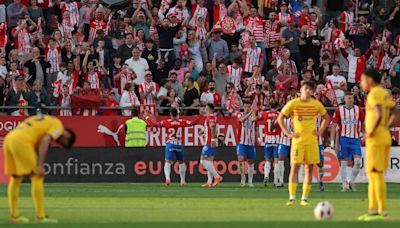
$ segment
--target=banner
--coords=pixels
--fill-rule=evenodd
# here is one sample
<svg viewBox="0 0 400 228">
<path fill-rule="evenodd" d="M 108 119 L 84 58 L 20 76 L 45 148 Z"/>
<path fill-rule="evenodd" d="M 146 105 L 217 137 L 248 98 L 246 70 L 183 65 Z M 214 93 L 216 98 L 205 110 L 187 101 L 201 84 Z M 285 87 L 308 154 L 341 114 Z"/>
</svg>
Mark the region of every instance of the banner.
<svg viewBox="0 0 400 228">
<path fill-rule="evenodd" d="M 117 148 L 74 148 L 69 151 L 59 148 L 51 148 L 48 154 L 45 165 L 46 175 L 46 182 L 68 182 L 72 183 L 81 182 L 153 182 L 164 183 L 164 177 L 163 168 L 165 155 L 164 148 L 137 148 L 133 149 Z M 240 182 L 240 178 L 238 164 L 236 160 L 236 149 L 233 147 L 221 147 L 216 149 L 216 160 L 214 163 L 215 167 L 219 174 L 223 176 L 225 182 Z M 205 182 L 207 178 L 206 172 L 199 163 L 201 147 L 185 148 L 186 171 L 186 180 L 189 184 L 192 182 Z M 334 153 L 327 149 L 324 153 L 325 163 L 324 167 L 325 171 L 324 182 L 329 183 L 341 183 L 339 168 L 339 163 Z M 396 147 L 391 150 L 391 156 L 389 160 L 389 168 L 385 175 L 386 182 L 400 183 L 400 148 Z M 257 159 L 255 159 L 254 184 L 262 184 L 264 173 L 264 167 L 263 148 L 257 147 Z M 173 184 L 179 184 L 179 170 L 178 163 L 174 163 L 172 167 L 171 177 Z M 0 183 L 6 183 L 9 177 L 4 175 L 3 163 L 4 157 L 0 148 Z M 367 178 L 364 171 L 365 161 L 363 161 L 362 169 L 356 182 L 367 182 Z M 288 160 L 285 163 L 285 182 L 287 182 L 288 175 L 290 170 Z M 313 175 L 315 182 L 318 175 L 315 167 Z M 303 180 L 302 168 L 300 174 L 300 180 Z M 247 163 L 244 170 L 247 174 Z M 273 171 L 271 171 L 271 179 Z"/>
<path fill-rule="evenodd" d="M 71 95 L 72 106 L 74 110 L 76 110 L 83 107 L 90 109 L 95 109 L 99 107 L 102 100 L 102 97 L 99 89 L 80 89 L 77 95 Z"/>
<path fill-rule="evenodd" d="M 125 141 L 125 122 L 129 117 L 117 116 L 96 116 L 92 117 L 76 116 L 70 117 L 58 117 L 63 123 L 65 127 L 74 130 L 77 136 L 75 147 L 124 147 Z M 205 142 L 205 129 L 204 125 L 195 125 L 195 126 L 177 129 L 155 128 L 148 128 L 147 135 L 147 146 L 154 147 L 165 146 L 167 135 L 179 131 L 182 135 L 183 143 L 186 147 L 199 146 L 203 146 Z M 237 137 L 238 122 L 236 117 L 217 117 L 218 125 L 217 129 L 219 138 L 223 138 L 225 146 L 235 146 L 237 141 Z M 26 117 L 0 116 L 0 137 L 4 137 L 8 132 L 18 126 Z M 400 122 L 392 130 L 393 139 L 396 141 L 395 145 L 399 145 L 400 133 Z M 262 143 L 264 140 L 264 126 L 261 122 L 258 126 L 258 138 Z M 157 122 L 167 119 L 170 117 L 164 116 L 156 117 Z M 182 116 L 182 119 L 193 120 L 197 117 Z"/>
</svg>

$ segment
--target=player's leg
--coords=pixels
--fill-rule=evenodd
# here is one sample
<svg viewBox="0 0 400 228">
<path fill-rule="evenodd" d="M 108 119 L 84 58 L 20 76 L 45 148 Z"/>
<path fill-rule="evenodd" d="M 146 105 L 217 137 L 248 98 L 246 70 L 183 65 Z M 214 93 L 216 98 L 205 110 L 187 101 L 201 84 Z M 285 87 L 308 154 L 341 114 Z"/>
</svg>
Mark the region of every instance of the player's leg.
<svg viewBox="0 0 400 228">
<path fill-rule="evenodd" d="M 342 190 L 340 191 L 344 192 L 348 191 L 347 176 L 348 156 L 349 158 L 348 154 L 347 141 L 345 137 L 339 137 L 339 143 L 338 156 L 337 154 L 338 159 L 340 162 L 340 174 L 342 182 Z"/>
<path fill-rule="evenodd" d="M 288 189 L 289 193 L 289 200 L 286 205 L 289 206 L 293 205 L 296 198 L 297 187 L 298 183 L 298 174 L 301 164 L 294 164 L 292 163 L 290 172 L 289 177 Z"/>
<path fill-rule="evenodd" d="M 174 157 L 174 148 L 173 144 L 168 143 L 166 144 L 165 157 L 164 169 L 165 181 L 165 185 L 168 186 L 170 185 L 171 181 L 170 174 L 171 176 L 171 167 L 173 163 Z"/>
<path fill-rule="evenodd" d="M 264 149 L 264 156 L 265 160 L 264 169 L 264 186 L 268 186 L 267 185 L 269 181 L 269 177 L 271 168 L 271 164 L 273 160 L 273 149 L 271 145 L 266 143 Z"/>
<path fill-rule="evenodd" d="M 283 187 L 284 183 L 284 178 L 285 168 L 284 163 L 290 153 L 290 147 L 282 144 L 281 144 L 279 145 L 278 146 L 278 173 L 279 183 L 278 187 Z"/>
<path fill-rule="evenodd" d="M 200 163 L 207 171 L 207 182 L 201 186 L 204 187 L 212 187 L 213 180 L 213 176 L 210 170 L 208 159 L 209 159 L 210 153 L 209 151 L 212 149 L 210 145 L 205 145 L 202 150 L 201 152 Z"/>
<path fill-rule="evenodd" d="M 306 206 L 310 204 L 306 201 L 308 201 L 308 197 L 311 190 L 312 182 L 312 180 L 313 164 L 308 164 L 304 165 L 304 174 L 305 172 L 303 183 L 303 191 L 301 201 L 301 205 Z"/>
<path fill-rule="evenodd" d="M 254 169 L 254 160 L 256 157 L 256 151 L 254 146 L 246 146 L 247 157 L 248 169 L 248 179 L 249 187 L 254 187 L 253 181 Z"/>
<path fill-rule="evenodd" d="M 244 187 L 246 184 L 245 167 L 245 163 L 244 165 L 245 160 L 245 156 L 244 145 L 239 144 L 236 148 L 237 150 L 237 155 L 239 168 L 241 179 L 240 186 Z"/>
<path fill-rule="evenodd" d="M 186 167 L 184 159 L 184 149 L 182 145 L 181 147 L 181 151 L 178 153 L 176 153 L 176 158 L 179 164 L 179 166 L 180 182 L 181 186 L 185 186 L 186 184 L 185 175 L 186 177 Z"/>
<path fill-rule="evenodd" d="M 278 161 L 279 163 L 278 147 L 279 146 L 275 145 L 273 147 L 273 153 L 274 175 L 274 185 L 277 187 L 281 186 L 280 185 L 279 177 L 280 167 Z"/>
<path fill-rule="evenodd" d="M 23 178 L 22 176 L 17 176 L 15 175 L 10 177 L 10 181 L 9 181 L 7 193 L 8 199 L 8 203 L 10 210 L 11 215 L 10 220 L 11 222 L 16 223 L 21 223 L 20 218 L 20 214 L 18 208 L 18 202 L 20 191 L 20 186 L 22 182 Z M 26 221 L 29 222 L 29 221 L 30 220 Z"/>
<path fill-rule="evenodd" d="M 218 173 L 216 171 L 214 165 L 214 160 L 215 152 L 214 148 L 211 147 L 211 145 L 207 145 L 207 150 L 206 148 L 205 152 L 203 147 L 204 154 L 202 151 L 201 163 L 203 160 L 203 166 L 210 172 L 207 184 L 210 184 L 213 186 L 216 186 L 220 181 L 221 183 L 222 179 Z M 212 184 L 212 178 L 210 183 L 210 175 L 213 179 L 214 177 L 214 181 Z"/>
<path fill-rule="evenodd" d="M 320 163 L 318 165 L 318 179 L 320 190 L 321 192 L 325 190 L 325 187 L 323 182 L 324 172 L 324 154 L 323 145 L 319 145 L 320 159 Z"/>
<path fill-rule="evenodd" d="M 388 216 L 387 207 L 387 187 L 384 178 L 384 173 L 388 166 L 390 154 L 390 146 L 381 146 L 383 147 L 379 147 L 379 150 L 375 150 L 380 152 L 382 153 L 378 156 L 376 168 L 373 172 L 372 174 L 374 177 L 375 186 L 374 184 L 375 190 L 376 198 L 378 206 L 378 212 L 380 216 L 379 220 Z"/>
<path fill-rule="evenodd" d="M 357 191 L 356 188 L 355 181 L 360 171 L 362 164 L 362 154 L 361 150 L 360 141 L 359 139 L 356 139 L 355 142 L 352 152 L 354 163 L 354 164 L 350 180 L 349 184 L 352 191 Z"/>
</svg>

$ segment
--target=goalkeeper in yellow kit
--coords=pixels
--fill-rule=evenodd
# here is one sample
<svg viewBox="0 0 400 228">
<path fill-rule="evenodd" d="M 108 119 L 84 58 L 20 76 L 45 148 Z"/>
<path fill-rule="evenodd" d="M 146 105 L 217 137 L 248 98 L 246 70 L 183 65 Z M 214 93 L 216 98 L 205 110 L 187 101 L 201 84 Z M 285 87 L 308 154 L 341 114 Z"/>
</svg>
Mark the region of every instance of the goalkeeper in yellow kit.
<svg viewBox="0 0 400 228">
<path fill-rule="evenodd" d="M 33 116 L 22 122 L 18 127 L 7 134 L 4 141 L 3 148 L 5 159 L 5 173 L 11 175 L 8 187 L 8 202 L 11 213 L 10 222 L 15 223 L 28 223 L 29 219 L 20 215 L 17 204 L 19 196 L 20 186 L 24 176 L 30 176 L 32 187 L 32 196 L 36 213 L 36 222 L 41 223 L 56 223 L 58 220 L 46 218 L 43 204 L 44 196 L 44 177 L 45 173 L 44 164 L 48 148 L 54 139 L 60 145 L 67 149 L 71 148 L 74 143 L 76 137 L 73 131 L 64 128 L 60 120 L 51 116 Z"/>
<path fill-rule="evenodd" d="M 288 187 L 289 193 L 289 200 L 286 205 L 291 206 L 295 203 L 299 170 L 301 165 L 304 165 L 305 175 L 303 185 L 303 192 L 300 204 L 303 206 L 309 205 L 308 198 L 311 189 L 312 179 L 312 173 L 314 164 L 320 163 L 320 157 L 318 137 L 323 133 L 327 126 L 329 120 L 329 116 L 323 105 L 318 101 L 312 98 L 316 85 L 311 82 L 304 82 L 300 89 L 301 95 L 300 97 L 289 101 L 281 111 L 278 117 L 278 122 L 284 134 L 293 139 L 292 142 L 290 155 L 291 163 L 291 171 L 290 171 Z M 284 118 L 291 116 L 293 123 L 293 131 L 292 134 L 284 123 Z M 318 113 L 322 118 L 322 122 L 318 131 L 316 128 L 316 120 Z"/>
<path fill-rule="evenodd" d="M 399 115 L 394 102 L 386 89 L 380 86 L 380 84 L 382 77 L 375 69 L 368 69 L 361 75 L 361 86 L 364 91 L 368 93 L 366 107 L 366 117 L 365 121 L 366 139 L 366 171 L 369 183 L 368 188 L 368 201 L 369 199 L 368 213 L 359 217 L 358 219 L 364 221 L 386 220 L 388 214 L 386 210 L 386 184 L 384 178 L 384 171 L 388 168 L 391 143 L 392 142 L 389 128 L 397 122 Z"/>
</svg>

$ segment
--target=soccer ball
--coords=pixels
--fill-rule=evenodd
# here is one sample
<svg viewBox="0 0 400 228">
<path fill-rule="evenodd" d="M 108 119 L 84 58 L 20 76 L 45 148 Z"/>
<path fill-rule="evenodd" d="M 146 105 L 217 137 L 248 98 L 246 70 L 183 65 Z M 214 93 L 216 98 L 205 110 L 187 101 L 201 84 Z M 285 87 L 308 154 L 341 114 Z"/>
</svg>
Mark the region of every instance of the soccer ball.
<svg viewBox="0 0 400 228">
<path fill-rule="evenodd" d="M 334 209 L 331 203 L 327 202 L 328 201 L 325 201 L 318 203 L 319 204 L 315 207 L 314 212 L 315 218 L 318 220 L 326 220 L 330 219 L 333 215 L 334 213 Z"/>
</svg>

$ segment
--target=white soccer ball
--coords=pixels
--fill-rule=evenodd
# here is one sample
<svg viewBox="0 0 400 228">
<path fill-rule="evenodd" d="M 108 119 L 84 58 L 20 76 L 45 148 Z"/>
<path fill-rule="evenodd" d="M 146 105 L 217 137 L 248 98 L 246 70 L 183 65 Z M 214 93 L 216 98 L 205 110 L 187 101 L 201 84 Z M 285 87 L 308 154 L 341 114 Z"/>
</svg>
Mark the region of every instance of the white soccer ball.
<svg viewBox="0 0 400 228">
<path fill-rule="evenodd" d="M 315 218 L 318 220 L 326 220 L 330 219 L 333 215 L 334 213 L 334 209 L 332 205 L 332 204 L 327 201 L 323 201 L 319 203 L 318 204 L 315 208 L 314 211 Z"/>
</svg>

